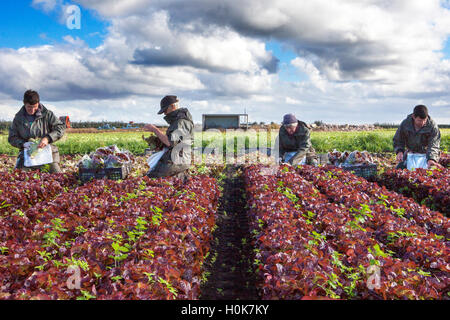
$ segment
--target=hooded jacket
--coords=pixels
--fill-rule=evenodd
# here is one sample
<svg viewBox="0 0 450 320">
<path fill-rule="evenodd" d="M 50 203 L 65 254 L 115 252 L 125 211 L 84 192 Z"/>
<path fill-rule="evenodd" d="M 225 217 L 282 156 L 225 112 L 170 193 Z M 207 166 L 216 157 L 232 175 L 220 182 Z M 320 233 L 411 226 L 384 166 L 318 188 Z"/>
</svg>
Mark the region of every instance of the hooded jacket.
<svg viewBox="0 0 450 320">
<path fill-rule="evenodd" d="M 39 107 L 35 115 L 35 120 L 31 123 L 28 121 L 25 107 L 24 105 L 15 116 L 9 131 L 8 142 L 13 146 L 20 149 L 22 151 L 24 147 L 23 145 L 31 139 L 41 139 L 44 137 L 48 137 L 49 143 L 53 143 L 61 139 L 65 132 L 65 125 L 55 116 L 53 112 L 49 110 L 43 105 L 39 103 Z"/>
<path fill-rule="evenodd" d="M 191 148 L 193 140 L 193 134 L 194 124 L 190 112 L 185 108 L 179 108 L 164 117 L 165 121 L 169 124 L 166 134 L 170 143 L 169 150 L 164 155 L 159 162 L 161 165 L 170 166 L 175 166 L 180 170 L 189 168 L 191 163 L 190 152 L 184 152 L 184 150 Z"/>
<path fill-rule="evenodd" d="M 279 131 L 279 154 L 282 158 L 286 152 L 297 152 L 289 161 L 292 165 L 298 162 L 305 156 L 309 153 L 313 153 L 315 152 L 312 146 L 310 138 L 310 131 L 307 126 L 304 122 L 298 120 L 297 128 L 293 135 L 289 135 L 284 126 L 281 127 Z"/>
<path fill-rule="evenodd" d="M 401 124 L 394 135 L 393 142 L 394 152 L 396 153 L 408 151 L 416 153 L 426 154 L 428 160 L 433 160 L 437 162 L 439 161 L 440 153 L 440 142 L 441 136 L 440 131 L 436 123 L 429 117 L 424 127 L 417 131 L 414 129 L 414 123 L 413 114 L 410 114 Z"/>
<path fill-rule="evenodd" d="M 194 126 L 192 116 L 187 108 L 180 108 L 170 113 L 163 118 L 169 124 L 169 128 L 167 129 L 166 134 L 168 137 L 171 144 L 171 148 L 175 147 L 179 143 L 184 140 L 193 140 L 193 130 Z"/>
</svg>

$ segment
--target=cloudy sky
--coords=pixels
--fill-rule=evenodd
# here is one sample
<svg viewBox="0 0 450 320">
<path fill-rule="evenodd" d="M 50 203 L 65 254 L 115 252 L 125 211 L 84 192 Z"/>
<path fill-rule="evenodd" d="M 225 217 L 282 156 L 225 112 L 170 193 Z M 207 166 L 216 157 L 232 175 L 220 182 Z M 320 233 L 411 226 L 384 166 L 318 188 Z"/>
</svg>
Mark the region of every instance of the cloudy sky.
<svg viewBox="0 0 450 320">
<path fill-rule="evenodd" d="M 399 123 L 418 103 L 427 105 L 433 118 L 442 124 L 450 124 L 450 0 L 123 0 L 18 0 L 2 2 L 0 9 L 0 119 L 11 120 L 20 107 L 24 90 L 31 88 L 39 92 L 43 103 L 58 115 L 69 115 L 73 121 L 121 120 L 162 124 L 164 120 L 156 114 L 162 97 L 167 94 L 179 95 L 182 107 L 188 107 L 198 124 L 203 113 L 249 113 L 250 121 L 280 122 L 284 113 L 294 113 L 298 118 L 310 123 L 319 120 L 329 123 Z"/>
</svg>

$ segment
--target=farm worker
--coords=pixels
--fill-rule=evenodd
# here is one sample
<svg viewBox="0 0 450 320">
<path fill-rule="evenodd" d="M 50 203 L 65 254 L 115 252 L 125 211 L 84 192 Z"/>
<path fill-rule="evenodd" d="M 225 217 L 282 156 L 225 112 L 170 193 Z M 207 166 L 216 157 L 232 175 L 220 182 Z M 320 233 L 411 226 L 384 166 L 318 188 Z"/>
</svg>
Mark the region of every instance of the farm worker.
<svg viewBox="0 0 450 320">
<path fill-rule="evenodd" d="M 393 141 L 394 152 L 397 154 L 396 159 L 398 163 L 397 169 L 405 169 L 406 165 L 407 153 L 409 152 L 422 154 L 426 154 L 426 158 L 428 167 L 435 166 L 440 167 L 439 163 L 440 151 L 440 142 L 441 136 L 440 131 L 436 123 L 429 116 L 427 107 L 423 105 L 417 105 L 414 109 L 412 114 L 408 115 L 397 130 L 394 136 Z"/>
<path fill-rule="evenodd" d="M 31 90 L 27 90 L 24 94 L 23 102 L 24 104 L 20 110 L 15 116 L 9 131 L 8 142 L 13 146 L 20 149 L 15 168 L 20 169 L 24 169 L 24 148 L 30 143 L 29 139 L 40 139 L 38 148 L 44 148 L 50 144 L 52 149 L 53 161 L 49 167 L 49 173 L 62 173 L 59 164 L 60 161 L 59 150 L 53 143 L 61 139 L 65 132 L 65 124 L 58 118 L 40 102 L 40 98 L 38 92 Z M 40 169 L 41 167 L 34 167 L 31 169 Z"/>
<path fill-rule="evenodd" d="M 282 125 L 279 131 L 279 152 L 282 162 L 286 162 L 292 165 L 306 164 L 315 165 L 318 163 L 314 148 L 312 146 L 310 138 L 310 131 L 305 123 L 296 119 L 295 115 L 291 114 L 284 115 Z"/>
<path fill-rule="evenodd" d="M 170 125 L 165 134 L 152 124 L 147 124 L 143 129 L 155 133 L 168 150 L 164 154 L 154 168 L 147 173 L 150 178 L 167 177 L 176 175 L 180 178 L 186 177 L 185 172 L 190 168 L 191 162 L 191 147 L 193 139 L 193 134 L 194 124 L 190 113 L 187 108 L 179 108 L 179 101 L 177 96 L 170 95 L 164 97 L 160 103 L 160 109 L 158 114 L 165 114 L 164 120 Z"/>
</svg>

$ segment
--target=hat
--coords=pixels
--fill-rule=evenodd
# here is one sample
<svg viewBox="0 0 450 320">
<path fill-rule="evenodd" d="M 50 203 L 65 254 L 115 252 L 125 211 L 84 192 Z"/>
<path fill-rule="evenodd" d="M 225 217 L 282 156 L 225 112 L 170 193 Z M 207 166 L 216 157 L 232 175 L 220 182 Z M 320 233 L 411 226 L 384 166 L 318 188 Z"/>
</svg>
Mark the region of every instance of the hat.
<svg viewBox="0 0 450 320">
<path fill-rule="evenodd" d="M 291 114 L 288 114 L 284 115 L 283 119 L 283 123 L 281 124 L 286 125 L 295 124 L 297 123 L 297 119 L 296 119 L 295 115 Z"/>
<path fill-rule="evenodd" d="M 170 96 L 166 96 L 161 100 L 160 105 L 161 108 L 158 114 L 162 114 L 169 106 L 179 101 L 177 97 L 178 96 L 168 95 Z"/>
</svg>

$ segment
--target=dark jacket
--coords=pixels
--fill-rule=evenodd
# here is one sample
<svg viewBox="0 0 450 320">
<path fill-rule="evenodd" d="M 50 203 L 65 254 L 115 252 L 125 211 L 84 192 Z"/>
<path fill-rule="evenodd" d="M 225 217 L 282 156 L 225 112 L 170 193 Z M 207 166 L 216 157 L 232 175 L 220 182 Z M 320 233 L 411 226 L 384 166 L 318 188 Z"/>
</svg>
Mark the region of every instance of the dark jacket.
<svg viewBox="0 0 450 320">
<path fill-rule="evenodd" d="M 24 105 L 15 116 L 9 131 L 8 142 L 13 146 L 20 149 L 22 155 L 23 150 L 23 145 L 31 139 L 40 139 L 44 137 L 48 137 L 50 145 L 51 144 L 61 139 L 65 132 L 65 125 L 55 116 L 53 112 L 47 109 L 44 105 L 40 104 L 34 121 L 30 124 L 26 116 L 26 110 Z M 58 152 L 57 146 L 51 145 L 54 154 Z M 57 156 L 58 158 L 54 162 L 59 162 L 59 152 Z"/>
<path fill-rule="evenodd" d="M 190 112 L 185 108 L 179 108 L 165 116 L 164 118 L 169 125 L 166 134 L 170 143 L 169 150 L 165 153 L 156 166 L 149 174 L 150 177 L 165 177 L 174 175 L 189 169 L 191 162 L 191 148 L 194 137 L 193 134 L 194 124 Z M 188 149 L 190 152 L 184 152 L 183 149 L 187 151 Z"/>
<path fill-rule="evenodd" d="M 439 149 L 441 136 L 440 131 L 436 123 L 429 117 L 425 126 L 420 129 L 417 132 L 414 127 L 414 121 L 411 113 L 401 124 L 394 135 L 393 142 L 394 152 L 396 153 L 408 151 L 416 153 L 426 154 L 428 160 L 433 160 L 437 162 L 439 161 L 440 153 Z"/>
<path fill-rule="evenodd" d="M 292 164 L 295 164 L 301 161 L 305 156 L 309 154 L 313 154 L 315 151 L 311 144 L 310 135 L 310 131 L 305 123 L 301 121 L 298 121 L 297 128 L 293 135 L 289 135 L 284 126 L 281 127 L 279 131 L 279 154 L 283 159 L 286 152 L 297 152 L 288 162 Z"/>
<path fill-rule="evenodd" d="M 165 121 L 169 124 L 169 128 L 167 129 L 166 134 L 171 144 L 170 148 L 174 148 L 178 144 L 183 141 L 191 140 L 187 143 L 193 142 L 193 130 L 194 126 L 192 116 L 189 111 L 185 108 L 180 108 L 170 113 L 164 117 Z"/>
</svg>

